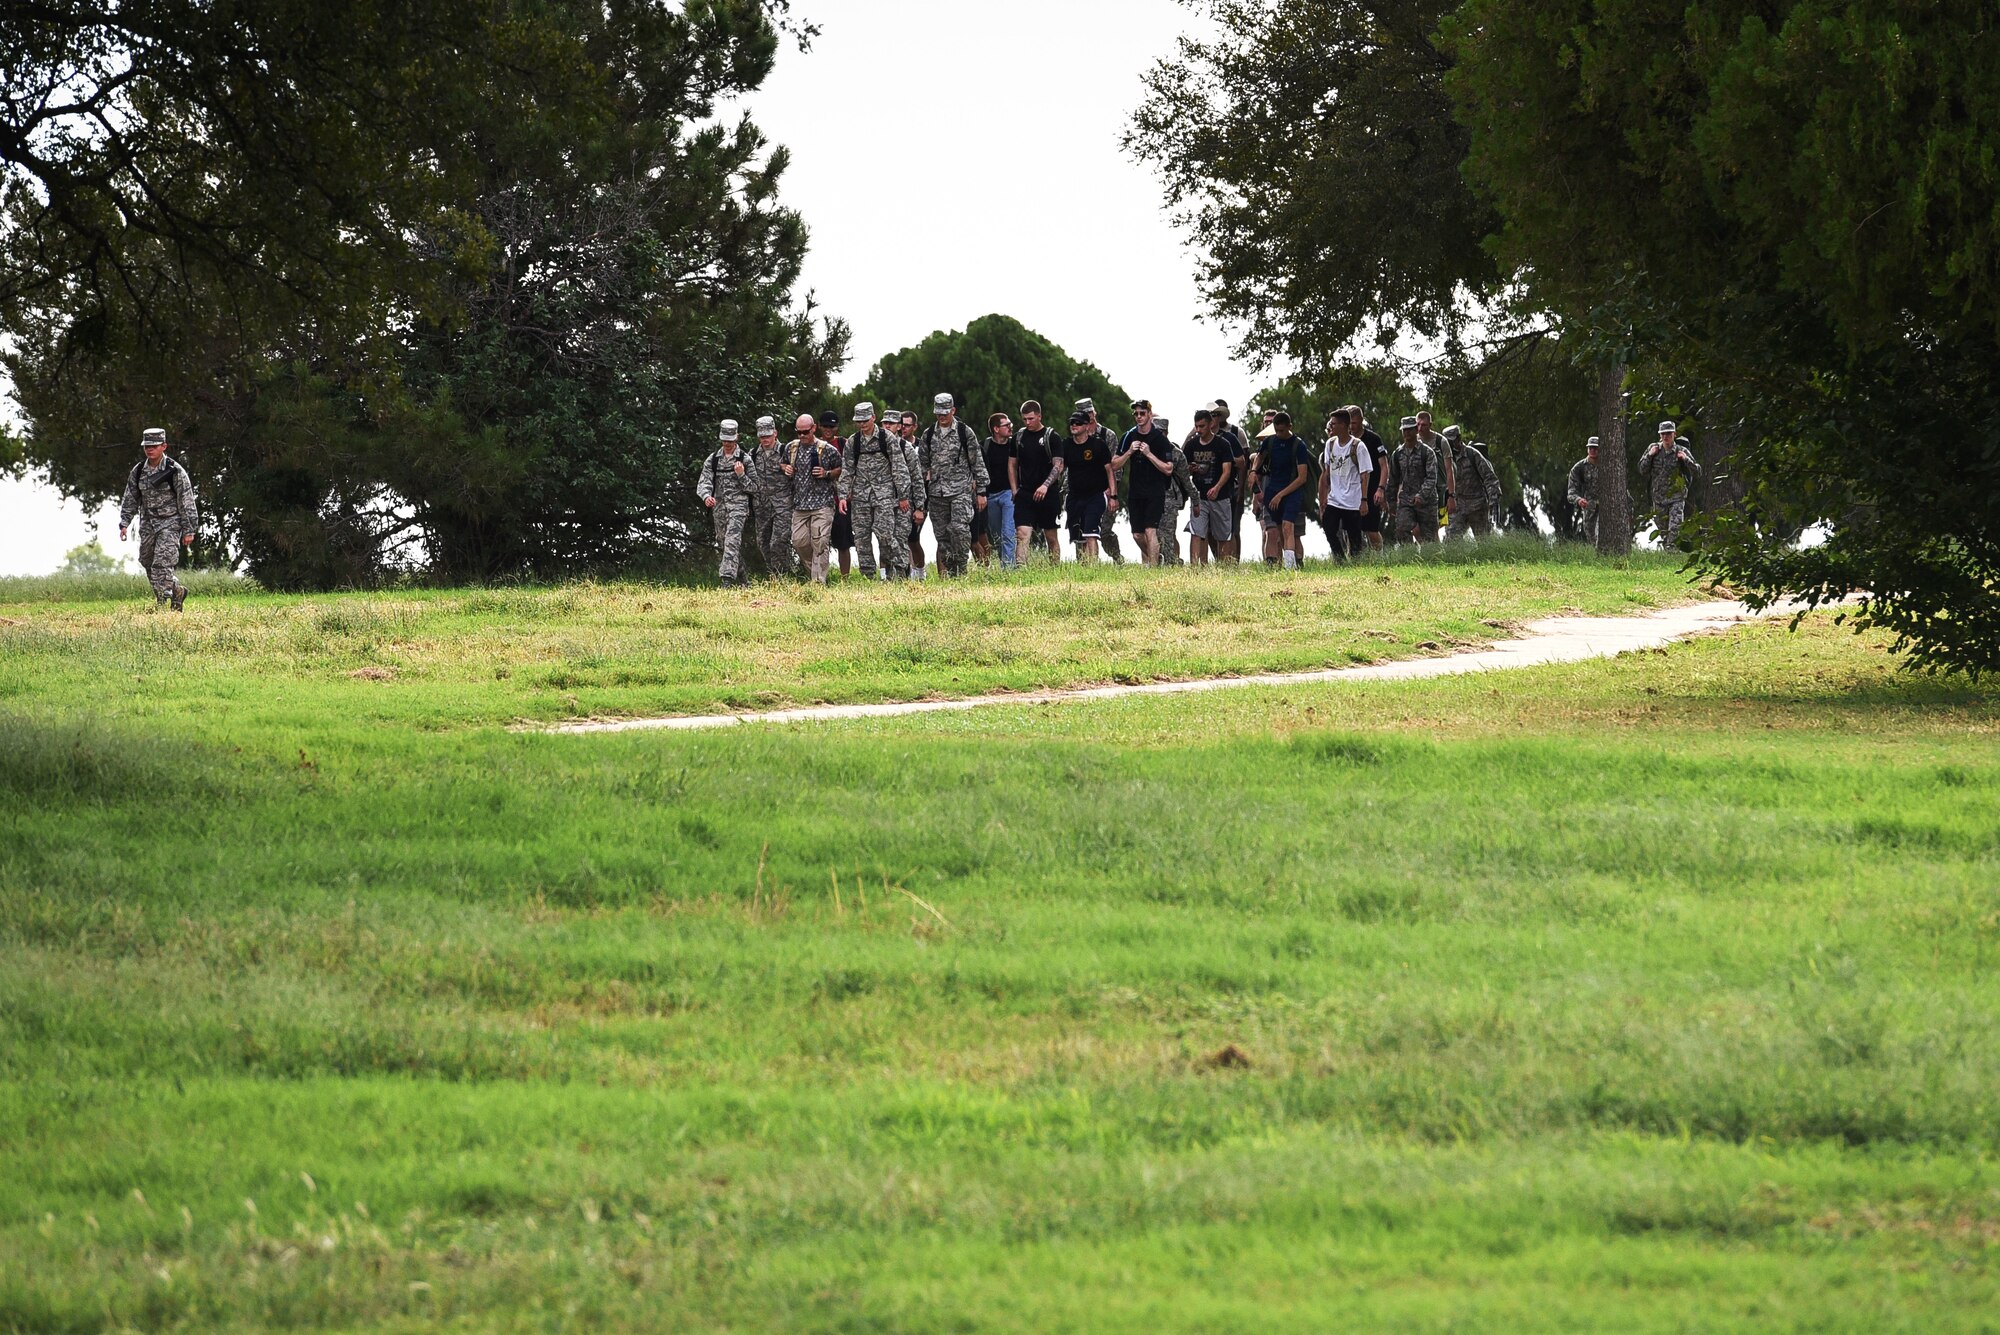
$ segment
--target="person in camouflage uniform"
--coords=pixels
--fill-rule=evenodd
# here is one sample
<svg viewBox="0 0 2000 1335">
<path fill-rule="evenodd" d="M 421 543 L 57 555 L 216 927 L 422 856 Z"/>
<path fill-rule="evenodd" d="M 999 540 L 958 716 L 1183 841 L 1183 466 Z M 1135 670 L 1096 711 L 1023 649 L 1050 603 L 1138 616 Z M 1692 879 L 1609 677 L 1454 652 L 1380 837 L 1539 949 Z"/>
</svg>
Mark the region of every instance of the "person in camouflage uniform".
<svg viewBox="0 0 2000 1335">
<path fill-rule="evenodd" d="M 1184 564 L 1179 540 L 1180 520 L 1184 506 L 1194 499 L 1194 489 L 1190 467 L 1184 450 L 1180 444 L 1172 443 L 1173 470 L 1164 502 L 1161 522 L 1158 531 L 1159 565 L 1164 566 L 1178 566 Z M 1156 417 L 1155 424 L 1173 442 L 1168 419 Z"/>
<path fill-rule="evenodd" d="M 1451 444 L 1444 435 L 1434 430 L 1434 419 L 1428 410 L 1420 410 L 1416 415 L 1418 423 L 1418 439 L 1431 453 L 1437 465 L 1436 482 L 1436 522 L 1426 530 L 1426 540 L 1437 540 L 1440 531 L 1448 522 L 1448 511 L 1455 492 L 1455 479 L 1453 473 Z"/>
<path fill-rule="evenodd" d="M 748 459 L 738 447 L 739 425 L 734 419 L 723 420 L 719 432 L 720 447 L 705 460 L 697 484 L 697 495 L 712 512 L 720 555 L 719 579 L 726 586 L 745 584 L 743 545 L 753 498 L 753 484 L 748 469 Z"/>
<path fill-rule="evenodd" d="M 1567 489 L 1568 504 L 1577 512 L 1577 530 L 1583 539 L 1595 546 L 1597 540 L 1599 512 L 1598 505 L 1597 476 L 1600 446 L 1600 437 L 1592 436 L 1587 441 L 1586 456 L 1574 464 L 1568 476 Z"/>
<path fill-rule="evenodd" d="M 917 442 L 928 507 L 937 536 L 939 565 L 944 576 L 952 579 L 966 573 L 971 553 L 971 523 L 985 510 L 988 475 L 983 446 L 973 429 L 956 419 L 956 403 L 951 393 L 939 393 L 934 400 L 934 425 L 925 429 Z"/>
<path fill-rule="evenodd" d="M 794 574 L 794 555 L 791 540 L 793 479 L 783 472 L 783 452 L 774 417 L 760 417 L 756 423 L 757 444 L 750 454 L 747 469 L 753 495 L 749 530 L 753 534 L 767 574 L 774 578 Z"/>
<path fill-rule="evenodd" d="M 125 540 L 135 514 L 140 517 L 140 559 L 146 570 L 155 598 L 155 607 L 166 603 L 174 612 L 182 611 L 188 590 L 178 582 L 176 573 L 182 550 L 194 543 L 198 517 L 191 480 L 183 467 L 166 456 L 168 442 L 163 428 L 146 428 L 142 434 L 143 460 L 131 469 L 121 500 L 119 538 Z"/>
<path fill-rule="evenodd" d="M 1659 425 L 1659 440 L 1647 449 L 1638 464 L 1639 477 L 1649 483 L 1649 495 L 1654 522 L 1665 548 L 1677 548 L 1680 529 L 1684 520 L 1689 487 L 1701 477 L 1700 467 L 1690 452 L 1677 440 L 1677 423 L 1665 421 Z"/>
<path fill-rule="evenodd" d="M 1501 492 L 1498 476 L 1489 459 L 1477 445 L 1463 443 L 1459 426 L 1449 426 L 1444 434 L 1452 455 L 1453 473 L 1458 489 L 1453 499 L 1446 538 L 1487 536 L 1495 532 Z"/>
<path fill-rule="evenodd" d="M 858 430 L 844 442 L 840 508 L 851 516 L 861 577 L 873 579 L 876 575 L 878 546 L 882 568 L 891 581 L 909 577 L 908 528 L 904 518 L 911 508 L 911 478 L 908 459 L 899 436 L 877 424 L 872 403 L 857 403 L 852 418 Z"/>
<path fill-rule="evenodd" d="M 916 441 L 916 415 L 910 412 L 902 412 L 899 416 L 901 427 L 900 438 L 910 482 L 910 508 L 904 526 L 906 543 L 910 558 L 910 569 L 916 579 L 928 578 L 921 541 L 922 528 L 929 512 L 927 483 L 924 477 L 919 448 Z M 934 519 L 932 525 L 935 534 L 936 526 Z"/>
<path fill-rule="evenodd" d="M 1401 420 L 1402 442 L 1390 457 L 1382 485 L 1375 494 L 1375 501 L 1385 515 L 1394 515 L 1394 538 L 1396 542 L 1422 542 L 1434 539 L 1439 467 L 1434 455 L 1419 440 L 1417 418 L 1406 416 Z"/>
</svg>

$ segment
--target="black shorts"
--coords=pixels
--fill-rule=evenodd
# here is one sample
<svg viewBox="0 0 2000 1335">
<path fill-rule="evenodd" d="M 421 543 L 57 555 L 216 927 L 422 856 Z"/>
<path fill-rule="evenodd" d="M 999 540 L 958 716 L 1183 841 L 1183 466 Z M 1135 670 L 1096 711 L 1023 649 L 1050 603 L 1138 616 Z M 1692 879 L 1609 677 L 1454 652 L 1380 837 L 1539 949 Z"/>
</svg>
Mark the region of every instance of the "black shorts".
<svg viewBox="0 0 2000 1335">
<path fill-rule="evenodd" d="M 1102 491 L 1092 488 L 1082 492 L 1072 491 L 1069 498 L 1068 519 L 1072 541 L 1079 543 L 1087 539 L 1098 539 L 1106 511 L 1106 497 Z"/>
<path fill-rule="evenodd" d="M 1371 496 L 1365 513 L 1361 515 L 1359 523 L 1360 528 L 1364 533 L 1373 532 L 1378 533 L 1382 531 L 1382 517 L 1379 507 L 1374 505 Z"/>
<path fill-rule="evenodd" d="M 1128 521 L 1134 533 L 1148 529 L 1158 530 L 1164 514 L 1165 493 L 1153 494 L 1139 494 L 1131 496 L 1127 507 Z"/>
<path fill-rule="evenodd" d="M 851 549 L 854 545 L 852 520 L 850 514 L 836 507 L 830 538 L 830 548 L 837 551 Z"/>
<path fill-rule="evenodd" d="M 1031 489 L 1025 489 L 1019 493 L 1016 505 L 1016 523 L 1018 527 L 1040 530 L 1056 530 L 1062 526 L 1062 500 L 1060 494 L 1052 487 L 1050 491 L 1042 500 L 1036 501 Z"/>
</svg>

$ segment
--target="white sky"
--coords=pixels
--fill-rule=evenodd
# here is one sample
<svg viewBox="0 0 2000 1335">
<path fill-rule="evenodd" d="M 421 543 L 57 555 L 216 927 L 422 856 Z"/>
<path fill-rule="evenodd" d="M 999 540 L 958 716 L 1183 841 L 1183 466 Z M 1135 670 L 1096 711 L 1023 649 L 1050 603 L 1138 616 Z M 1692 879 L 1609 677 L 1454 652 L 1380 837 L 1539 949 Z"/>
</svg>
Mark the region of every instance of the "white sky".
<svg viewBox="0 0 2000 1335">
<path fill-rule="evenodd" d="M 1120 153 L 1119 138 L 1142 96 L 1141 74 L 1200 20 L 1173 0 L 931 0 L 797 0 L 823 32 L 808 56 L 787 45 L 772 79 L 747 105 L 769 139 L 792 150 L 781 197 L 803 213 L 813 242 L 800 290 L 853 325 L 852 358 L 841 379 L 854 384 L 879 357 L 994 311 L 1014 316 L 1187 427 L 1194 408 L 1220 394 L 1241 410 L 1255 387 L 1250 371 L 1232 360 L 1225 331 L 1203 317 L 1192 277 L 1194 260 L 1164 216 L 1158 180 Z M 0 478 L 0 575 L 46 573 L 89 535 L 91 517 L 39 481 Z M 96 516 L 107 551 L 136 555 L 136 538 L 119 548 L 114 505 Z"/>
</svg>

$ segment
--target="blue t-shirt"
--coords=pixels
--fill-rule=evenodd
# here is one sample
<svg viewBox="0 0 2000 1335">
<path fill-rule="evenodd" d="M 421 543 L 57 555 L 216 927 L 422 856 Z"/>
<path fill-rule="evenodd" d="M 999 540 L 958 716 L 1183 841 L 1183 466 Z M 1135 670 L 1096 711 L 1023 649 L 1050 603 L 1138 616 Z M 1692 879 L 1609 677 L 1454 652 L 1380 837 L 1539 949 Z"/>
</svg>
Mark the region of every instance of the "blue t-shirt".
<svg viewBox="0 0 2000 1335">
<path fill-rule="evenodd" d="M 1298 469 L 1308 461 L 1303 438 L 1294 435 L 1288 438 L 1272 437 L 1263 443 L 1263 477 L 1260 490 L 1267 497 L 1292 484 L 1298 473 Z"/>
</svg>

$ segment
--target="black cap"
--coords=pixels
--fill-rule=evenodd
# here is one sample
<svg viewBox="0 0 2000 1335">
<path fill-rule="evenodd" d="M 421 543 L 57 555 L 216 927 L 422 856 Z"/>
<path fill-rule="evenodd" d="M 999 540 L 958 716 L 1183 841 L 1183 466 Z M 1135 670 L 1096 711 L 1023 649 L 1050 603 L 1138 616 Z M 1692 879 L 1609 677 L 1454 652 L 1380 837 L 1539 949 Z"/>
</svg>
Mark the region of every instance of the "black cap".
<svg viewBox="0 0 2000 1335">
<path fill-rule="evenodd" d="M 1072 413 L 1069 418 L 1069 425 L 1074 426 L 1089 426 L 1090 418 L 1089 413 L 1079 410 Z"/>
<path fill-rule="evenodd" d="M 821 413 L 818 420 L 820 426 L 837 429 L 841 425 L 839 414 L 831 409 Z"/>
<path fill-rule="evenodd" d="M 1130 405 L 1131 410 L 1135 412 L 1143 410 L 1148 411 L 1152 411 L 1152 406 L 1149 400 L 1142 399 L 1134 402 Z"/>
</svg>

